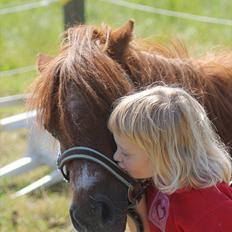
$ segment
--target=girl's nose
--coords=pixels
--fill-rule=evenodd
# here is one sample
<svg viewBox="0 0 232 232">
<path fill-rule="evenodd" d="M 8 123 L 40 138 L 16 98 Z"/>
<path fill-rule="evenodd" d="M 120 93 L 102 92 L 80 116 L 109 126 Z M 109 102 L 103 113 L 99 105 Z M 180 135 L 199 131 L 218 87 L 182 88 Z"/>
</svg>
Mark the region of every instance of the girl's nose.
<svg viewBox="0 0 232 232">
<path fill-rule="evenodd" d="M 121 160 L 120 153 L 117 151 L 116 151 L 113 156 L 113 158 L 116 162 L 120 162 Z"/>
</svg>

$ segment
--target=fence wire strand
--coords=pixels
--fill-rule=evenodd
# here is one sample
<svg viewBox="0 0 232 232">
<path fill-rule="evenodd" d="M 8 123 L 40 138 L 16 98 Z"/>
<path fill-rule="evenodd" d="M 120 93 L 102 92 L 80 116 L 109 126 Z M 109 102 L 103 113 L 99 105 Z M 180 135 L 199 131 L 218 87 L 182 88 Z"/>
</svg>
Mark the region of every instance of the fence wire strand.
<svg viewBox="0 0 232 232">
<path fill-rule="evenodd" d="M 117 5 L 136 10 L 162 15 L 179 18 L 191 20 L 201 22 L 213 24 L 224 25 L 232 26 L 232 21 L 231 19 L 227 19 L 211 17 L 206 16 L 196 15 L 188 13 L 175 11 L 165 9 L 157 8 L 149 6 L 131 2 L 126 1 L 122 0 L 102 0 L 100 1 L 105 2 Z"/>
<path fill-rule="evenodd" d="M 35 65 L 29 65 L 31 66 L 27 66 L 14 69 L 10 70 L 2 71 L 0 71 L 0 78 L 3 77 L 7 76 L 11 76 L 15 75 L 29 72 L 34 71 L 35 71 L 36 67 L 35 69 Z"/>
<path fill-rule="evenodd" d="M 53 3 L 55 3 L 59 1 L 60 0 L 40 0 L 42 1 L 30 2 L 16 6 L 14 6 L 6 8 L 0 8 L 0 15 L 3 15 L 15 13 L 23 11 L 37 8 L 41 7 L 45 7 Z"/>
</svg>

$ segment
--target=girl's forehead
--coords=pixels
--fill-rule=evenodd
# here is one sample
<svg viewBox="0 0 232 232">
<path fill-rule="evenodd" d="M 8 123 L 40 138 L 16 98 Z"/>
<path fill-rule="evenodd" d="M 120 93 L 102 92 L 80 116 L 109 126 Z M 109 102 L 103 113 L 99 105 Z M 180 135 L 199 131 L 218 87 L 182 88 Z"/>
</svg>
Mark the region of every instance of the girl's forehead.
<svg viewBox="0 0 232 232">
<path fill-rule="evenodd" d="M 116 143 L 118 147 L 119 148 L 126 152 L 131 154 L 144 153 L 144 150 L 134 141 L 123 135 L 114 134 L 114 138 Z"/>
<path fill-rule="evenodd" d="M 123 136 L 125 135 L 114 134 L 114 138 L 117 145 L 121 147 L 119 148 L 123 148 L 125 149 L 133 147 L 137 144 L 136 143 L 128 138 L 129 137 Z"/>
</svg>

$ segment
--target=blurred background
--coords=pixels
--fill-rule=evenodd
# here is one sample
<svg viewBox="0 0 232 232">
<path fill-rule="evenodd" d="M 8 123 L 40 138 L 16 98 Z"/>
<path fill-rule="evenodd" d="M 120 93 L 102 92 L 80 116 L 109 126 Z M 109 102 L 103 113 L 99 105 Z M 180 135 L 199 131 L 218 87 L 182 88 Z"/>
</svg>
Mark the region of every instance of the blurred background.
<svg viewBox="0 0 232 232">
<path fill-rule="evenodd" d="M 170 39 L 177 38 L 183 41 L 188 49 L 191 56 L 197 57 L 203 54 L 216 51 L 232 49 L 232 0 L 193 0 L 189 1 L 181 0 L 133 0 L 129 1 L 113 0 L 78 0 L 74 1 L 64 0 L 0 0 L 0 118 L 1 122 L 0 129 L 0 168 L 18 159 L 22 158 L 28 148 L 29 129 L 24 127 L 8 131 L 3 125 L 5 119 L 14 115 L 21 115 L 25 112 L 24 101 L 28 93 L 28 87 L 37 75 L 35 64 L 37 53 L 46 53 L 54 56 L 58 51 L 64 28 L 76 21 L 99 25 L 104 22 L 115 28 L 120 26 L 130 18 L 135 19 L 135 38 L 139 39 L 143 38 L 169 44 Z M 28 232 L 73 231 L 68 215 L 68 209 L 71 196 L 67 184 L 60 181 L 48 188 L 41 188 L 31 193 L 21 197 L 13 198 L 12 194 L 51 172 L 52 167 L 48 165 L 41 166 L 21 175 L 9 176 L 2 178 L 0 173 L 0 232 Z M 18 104 L 11 104 L 8 96 L 14 96 L 12 99 Z"/>
</svg>

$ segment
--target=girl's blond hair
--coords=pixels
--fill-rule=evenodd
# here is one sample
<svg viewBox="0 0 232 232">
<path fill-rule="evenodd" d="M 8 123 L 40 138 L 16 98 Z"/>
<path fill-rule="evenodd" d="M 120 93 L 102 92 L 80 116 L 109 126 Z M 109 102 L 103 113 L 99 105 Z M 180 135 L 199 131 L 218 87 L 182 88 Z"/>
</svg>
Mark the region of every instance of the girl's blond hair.
<svg viewBox="0 0 232 232">
<path fill-rule="evenodd" d="M 211 186 L 223 181 L 228 183 L 231 178 L 231 160 L 225 146 L 220 140 L 219 136 L 215 132 L 211 124 L 203 107 L 194 98 L 181 88 L 160 86 L 150 87 L 144 90 L 122 98 L 118 101 L 109 119 L 108 128 L 114 133 L 125 136 L 138 144 L 148 154 L 153 166 L 153 180 L 155 185 L 160 191 L 170 194 L 181 188 L 202 188 Z"/>
</svg>

